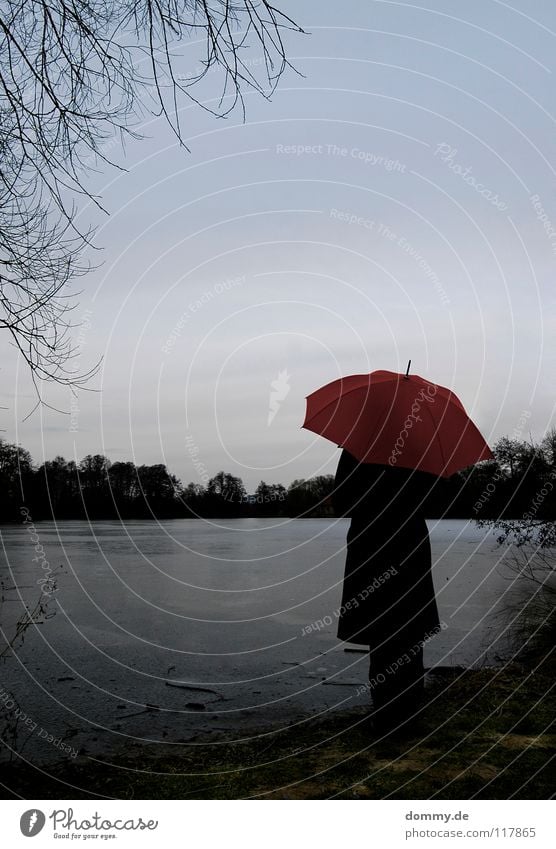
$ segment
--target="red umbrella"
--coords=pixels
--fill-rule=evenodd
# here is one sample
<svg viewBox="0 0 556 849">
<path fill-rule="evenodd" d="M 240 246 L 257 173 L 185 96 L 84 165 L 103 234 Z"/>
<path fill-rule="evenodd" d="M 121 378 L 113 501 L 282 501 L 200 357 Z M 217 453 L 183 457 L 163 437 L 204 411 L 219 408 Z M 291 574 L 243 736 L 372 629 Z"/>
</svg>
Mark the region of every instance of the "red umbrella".
<svg viewBox="0 0 556 849">
<path fill-rule="evenodd" d="M 335 380 L 307 396 L 307 410 L 303 427 L 327 438 L 346 450 L 362 462 L 403 467 L 446 477 L 481 460 L 492 459 L 494 455 L 453 391 L 418 376 L 379 370 L 368 374 L 352 375 Z"/>
</svg>

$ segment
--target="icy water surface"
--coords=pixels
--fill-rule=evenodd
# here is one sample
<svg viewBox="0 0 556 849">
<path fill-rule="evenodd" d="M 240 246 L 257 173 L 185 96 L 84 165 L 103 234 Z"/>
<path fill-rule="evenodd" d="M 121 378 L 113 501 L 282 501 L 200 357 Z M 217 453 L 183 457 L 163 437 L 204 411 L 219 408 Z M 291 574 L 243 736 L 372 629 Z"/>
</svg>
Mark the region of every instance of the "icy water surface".
<svg viewBox="0 0 556 849">
<path fill-rule="evenodd" d="M 46 740 L 47 734 L 91 753 L 134 738 L 176 742 L 206 731 L 241 733 L 248 727 L 291 723 L 310 713 L 365 704 L 369 697 L 357 691 L 367 680 L 367 657 L 359 651 L 346 651 L 335 635 L 345 556 L 345 541 L 349 520 L 307 519 L 248 519 L 227 521 L 177 520 L 160 523 L 138 521 L 36 523 L 36 530 L 51 568 L 59 573 L 57 589 L 48 607 L 50 618 L 28 631 L 24 643 L 0 666 L 1 690 L 14 694 L 24 717 L 37 724 L 24 749 L 31 758 L 61 756 L 60 744 Z M 499 562 L 501 552 L 492 537 L 465 520 L 428 521 L 433 553 L 433 573 L 443 631 L 425 646 L 425 665 L 496 665 L 509 656 L 505 602 L 517 592 Z M 9 624 L 41 593 L 37 581 L 43 574 L 27 527 L 2 525 L 0 575 L 5 587 L 1 624 L 10 633 Z M 319 620 L 327 624 L 307 629 Z"/>
</svg>

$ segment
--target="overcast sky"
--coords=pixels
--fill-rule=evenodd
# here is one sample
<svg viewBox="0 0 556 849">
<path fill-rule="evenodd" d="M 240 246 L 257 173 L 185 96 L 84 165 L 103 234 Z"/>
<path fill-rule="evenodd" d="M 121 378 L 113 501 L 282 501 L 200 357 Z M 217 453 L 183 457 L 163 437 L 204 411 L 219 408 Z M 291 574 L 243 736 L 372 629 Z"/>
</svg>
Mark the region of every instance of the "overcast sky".
<svg viewBox="0 0 556 849">
<path fill-rule="evenodd" d="M 554 72 L 556 8 L 551 0 L 492 0 L 335 3 L 310 0 L 300 4 L 278 2 L 309 34 L 288 36 L 289 57 L 301 75 L 287 71 L 270 103 L 248 92 L 245 124 L 239 111 L 221 121 L 191 104 L 180 115 L 190 153 L 182 150 L 161 118 L 144 122 L 145 140 L 108 153 L 128 170 L 92 174 L 88 185 L 100 194 L 110 218 L 82 206 L 81 221 L 98 223 L 99 268 L 78 282 L 82 328 L 75 331 L 82 370 L 105 358 L 90 392 L 81 392 L 71 416 L 42 409 L 23 422 L 34 401 L 29 377 L 4 337 L 1 341 L 4 438 L 24 444 L 39 463 L 58 454 L 78 459 L 91 452 L 142 463 L 164 463 L 186 483 L 223 469 L 241 476 L 249 487 L 335 471 L 337 447 L 301 429 L 307 393 L 341 375 L 381 369 L 404 371 L 410 357 L 413 372 L 454 389 L 490 444 L 504 434 L 540 438 L 554 421 L 556 214 L 554 187 Z M 50 387 L 44 397 L 70 413 L 70 391 Z M 220 92 L 218 76 L 211 74 L 199 94 L 212 106 Z M 199 46 L 183 45 L 183 70 L 195 68 Z M 257 70 L 261 57 L 253 50 L 248 59 Z"/>
</svg>

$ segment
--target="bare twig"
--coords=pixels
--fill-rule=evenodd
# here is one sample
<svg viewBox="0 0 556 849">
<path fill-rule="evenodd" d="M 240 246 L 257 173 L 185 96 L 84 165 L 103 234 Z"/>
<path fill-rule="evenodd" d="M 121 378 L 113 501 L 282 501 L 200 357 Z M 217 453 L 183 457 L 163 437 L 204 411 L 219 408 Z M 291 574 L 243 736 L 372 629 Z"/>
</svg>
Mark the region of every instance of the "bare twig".
<svg viewBox="0 0 556 849">
<path fill-rule="evenodd" d="M 69 293 L 69 283 L 90 270 L 80 259 L 84 247 L 92 245 L 93 231 L 78 226 L 75 199 L 86 198 L 103 207 L 84 182 L 97 163 L 115 165 L 109 154 L 115 141 L 141 137 L 134 128 L 145 111 L 165 117 L 181 144 L 185 145 L 179 117 L 182 98 L 223 118 L 239 103 L 243 111 L 243 90 L 249 88 L 268 98 L 288 66 L 282 32 L 301 29 L 287 16 L 264 0 L 121 0 L 111 3 L 100 0 L 0 0 L 0 326 L 10 333 L 13 343 L 31 370 L 40 404 L 40 382 L 53 381 L 75 387 L 83 386 L 97 371 L 101 363 L 78 375 L 69 367 L 77 353 L 71 339 L 72 317 L 78 293 Z M 222 88 L 219 108 L 213 111 L 193 91 L 210 70 L 220 71 Z M 179 73 L 179 48 L 186 41 L 204 49 L 200 73 Z M 262 54 L 262 79 L 251 70 L 245 54 L 248 45 Z"/>
</svg>

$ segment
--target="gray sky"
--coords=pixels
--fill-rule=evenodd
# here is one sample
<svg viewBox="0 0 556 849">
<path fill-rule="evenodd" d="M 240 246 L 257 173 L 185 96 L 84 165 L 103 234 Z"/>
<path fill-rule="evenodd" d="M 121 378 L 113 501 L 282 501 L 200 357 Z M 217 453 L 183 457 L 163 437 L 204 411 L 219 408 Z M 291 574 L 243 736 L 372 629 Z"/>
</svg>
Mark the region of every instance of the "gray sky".
<svg viewBox="0 0 556 849">
<path fill-rule="evenodd" d="M 83 328 L 76 331 L 82 370 L 104 356 L 102 370 L 90 386 L 99 392 L 80 392 L 72 417 L 44 409 L 22 422 L 34 402 L 29 377 L 3 337 L 1 341 L 4 438 L 24 444 L 38 462 L 60 453 L 72 459 L 96 452 L 141 463 L 163 462 L 186 483 L 223 469 L 240 475 L 251 489 L 262 479 L 280 482 L 334 471 L 338 448 L 301 429 L 307 393 L 340 375 L 382 369 L 404 371 L 410 357 L 413 371 L 456 391 L 489 443 L 506 434 L 540 438 L 554 421 L 556 208 L 554 192 L 554 71 L 556 8 L 549 0 L 515 0 L 511 6 L 498 0 L 336 3 L 281 4 L 310 34 L 288 36 L 289 57 L 303 76 L 288 71 L 270 102 L 247 93 L 245 124 L 239 111 L 222 121 L 192 105 L 181 112 L 190 153 L 181 149 L 162 119 L 149 119 L 142 128 L 148 138 L 109 153 L 128 170 L 91 174 L 90 183 L 112 215 L 106 219 L 90 206 L 81 210 L 82 222 L 98 222 L 102 266 L 78 283 Z M 70 392 L 50 386 L 46 400 L 70 412 Z M 210 75 L 199 94 L 213 105 L 220 91 L 217 75 Z M 195 68 L 198 45 L 184 45 L 183 70 Z M 269 424 L 270 392 L 280 395 Z M 256 70 L 261 56 L 249 56 Z"/>
</svg>

